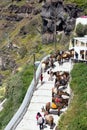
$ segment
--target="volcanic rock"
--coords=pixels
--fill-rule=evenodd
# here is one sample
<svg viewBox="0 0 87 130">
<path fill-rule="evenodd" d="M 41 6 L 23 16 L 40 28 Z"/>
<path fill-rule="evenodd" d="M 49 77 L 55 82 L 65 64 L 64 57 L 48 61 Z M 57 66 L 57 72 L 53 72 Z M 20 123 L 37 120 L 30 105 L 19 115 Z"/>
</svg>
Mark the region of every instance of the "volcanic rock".
<svg viewBox="0 0 87 130">
<path fill-rule="evenodd" d="M 70 32 L 74 29 L 75 23 L 76 18 L 79 16 L 81 15 L 79 14 L 83 11 L 76 6 L 77 5 L 69 4 L 65 5 L 63 4 L 63 0 L 46 0 L 46 3 L 45 1 L 43 6 L 42 4 L 42 10 L 41 15 L 43 23 L 42 31 L 43 37 L 42 35 L 42 40 L 44 37 L 46 39 L 42 41 L 42 42 L 45 41 L 46 41 L 46 43 L 49 43 L 50 41 L 53 42 L 54 40 L 54 31 L 58 32 L 60 31 L 64 31 L 66 35 L 70 35 Z M 46 35 L 46 38 L 45 37 L 45 33 L 46 34 L 47 34 L 49 33 L 50 36 L 51 33 L 52 38 L 51 36 L 51 40 L 50 37 L 48 39 L 48 36 Z M 53 41 L 52 39 L 53 36 Z M 47 37 L 47 41 L 46 40 Z"/>
</svg>

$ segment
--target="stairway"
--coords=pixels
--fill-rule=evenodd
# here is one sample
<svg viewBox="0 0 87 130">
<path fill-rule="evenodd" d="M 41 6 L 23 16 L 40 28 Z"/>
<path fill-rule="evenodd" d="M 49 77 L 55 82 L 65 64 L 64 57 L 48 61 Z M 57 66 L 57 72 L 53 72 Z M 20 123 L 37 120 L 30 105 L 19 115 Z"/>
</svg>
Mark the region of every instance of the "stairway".
<svg viewBox="0 0 87 130">
<path fill-rule="evenodd" d="M 40 112 L 42 115 L 43 117 L 43 112 L 42 114 L 41 109 L 47 102 L 51 102 L 52 98 L 52 87 L 54 87 L 55 77 L 53 77 L 53 81 L 49 81 L 48 78 L 49 80 L 49 74 L 47 74 L 47 72 L 50 68 L 45 72 L 43 74 L 43 82 L 42 86 L 40 81 L 39 79 L 38 85 L 37 85 L 32 97 L 31 101 L 26 113 L 25 114 L 23 118 L 16 128 L 15 130 L 39 130 L 39 126 L 37 125 L 36 116 L 37 112 Z M 53 63 L 55 64 L 55 67 L 51 70 L 55 72 L 56 71 L 66 71 L 70 72 L 72 68 L 72 64 L 70 60 L 69 62 L 66 62 L 59 66 L 58 62 Z M 53 110 L 52 108 L 51 112 L 54 118 L 54 123 L 55 123 L 53 127 L 53 130 L 55 130 L 56 125 L 58 124 L 58 120 L 60 119 L 60 116 L 57 115 L 57 110 Z M 44 124 L 44 129 L 42 130 L 50 130 L 50 126 L 46 124 L 45 126 Z M 66 92 L 70 93 L 70 88 L 69 83 L 67 87 L 65 90 Z M 66 108 L 65 108 L 60 111 L 64 112 L 68 109 Z"/>
</svg>

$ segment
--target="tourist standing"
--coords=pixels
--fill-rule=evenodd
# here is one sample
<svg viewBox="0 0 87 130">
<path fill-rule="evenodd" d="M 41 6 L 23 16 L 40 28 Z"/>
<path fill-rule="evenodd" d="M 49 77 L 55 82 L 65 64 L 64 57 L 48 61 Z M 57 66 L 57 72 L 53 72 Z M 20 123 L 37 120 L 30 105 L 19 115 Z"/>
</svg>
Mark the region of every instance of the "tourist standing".
<svg viewBox="0 0 87 130">
<path fill-rule="evenodd" d="M 44 119 L 40 113 L 39 111 L 36 116 L 37 122 L 37 123 L 39 126 L 40 130 L 44 128 L 43 127 Z"/>
<path fill-rule="evenodd" d="M 43 74 L 41 73 L 40 77 L 41 85 L 43 84 Z"/>
</svg>

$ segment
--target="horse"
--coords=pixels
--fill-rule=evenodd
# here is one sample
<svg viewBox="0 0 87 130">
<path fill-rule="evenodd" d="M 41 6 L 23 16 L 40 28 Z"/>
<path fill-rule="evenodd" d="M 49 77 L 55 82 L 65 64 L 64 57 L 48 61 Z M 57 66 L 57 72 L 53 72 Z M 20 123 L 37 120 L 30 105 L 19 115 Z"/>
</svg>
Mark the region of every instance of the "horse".
<svg viewBox="0 0 87 130">
<path fill-rule="evenodd" d="M 65 71 L 55 71 L 57 72 L 53 72 L 53 75 L 57 76 L 55 77 L 60 77 L 60 80 L 62 75 L 63 77 L 68 79 L 69 77 L 69 72 Z"/>
<path fill-rule="evenodd" d="M 57 60 L 60 64 L 61 61 L 63 64 L 63 61 L 68 60 L 68 62 L 70 58 L 74 56 L 74 55 L 73 51 L 64 51 L 62 54 L 58 55 Z"/>
<path fill-rule="evenodd" d="M 56 96 L 55 95 L 59 96 L 59 97 L 63 95 L 70 96 L 70 94 L 61 90 L 57 90 L 59 89 L 57 87 L 53 87 L 52 90 L 52 97 Z"/>
<path fill-rule="evenodd" d="M 62 103 L 66 106 L 68 106 L 68 104 L 69 98 L 63 99 L 65 98 L 54 96 L 56 97 L 52 97 L 52 102 L 56 103 L 54 104 Z"/>
<path fill-rule="evenodd" d="M 60 87 L 58 86 L 63 86 L 67 85 L 67 83 L 69 80 L 69 73 L 68 72 L 64 72 L 60 71 L 62 72 L 56 71 L 58 72 L 55 72 L 52 74 L 56 76 L 55 85 L 58 89 Z"/>
<path fill-rule="evenodd" d="M 60 116 L 60 110 L 65 107 L 65 103 L 57 103 L 57 104 L 53 102 L 51 103 L 52 102 L 47 102 L 45 108 L 48 113 L 50 113 L 50 109 L 57 109 L 58 111 L 58 116 Z"/>
<path fill-rule="evenodd" d="M 51 58 L 55 59 L 56 62 L 57 57 L 60 53 L 60 51 L 58 49 L 57 51 L 50 55 L 50 59 Z"/>
<path fill-rule="evenodd" d="M 49 111 L 46 111 L 46 110 L 43 106 L 42 111 L 43 113 L 44 111 L 45 123 L 50 125 L 50 128 L 51 130 L 54 123 L 54 119 L 52 115 L 47 112 Z"/>
<path fill-rule="evenodd" d="M 42 61 L 42 70 L 44 73 L 49 66 L 49 59 L 45 59 L 47 60 Z"/>
<path fill-rule="evenodd" d="M 68 83 L 67 79 L 62 76 L 58 76 L 57 78 L 56 76 L 55 82 L 55 86 L 57 89 L 61 86 L 63 86 L 63 88 L 66 88 L 67 87 L 67 83 Z"/>
<path fill-rule="evenodd" d="M 55 65 L 54 64 L 54 59 L 50 57 L 49 56 L 46 60 L 42 61 L 42 70 L 45 71 L 50 67 L 52 67 L 52 69 Z"/>
<path fill-rule="evenodd" d="M 50 57 L 49 58 L 49 66 L 53 68 L 55 67 L 54 63 L 55 59 Z"/>
<path fill-rule="evenodd" d="M 59 55 L 57 56 L 57 60 L 60 66 L 61 65 L 63 64 L 63 60 L 61 55 Z"/>
</svg>

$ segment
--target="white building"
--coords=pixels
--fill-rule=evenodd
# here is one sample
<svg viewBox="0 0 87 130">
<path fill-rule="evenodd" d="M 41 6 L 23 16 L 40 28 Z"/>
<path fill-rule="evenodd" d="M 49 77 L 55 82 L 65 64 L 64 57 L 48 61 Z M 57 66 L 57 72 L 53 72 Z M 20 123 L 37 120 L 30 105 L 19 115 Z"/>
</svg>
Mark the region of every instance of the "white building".
<svg viewBox="0 0 87 130">
<path fill-rule="evenodd" d="M 69 46 L 69 50 L 73 49 L 74 51 L 74 59 L 83 60 L 87 61 L 87 35 L 83 37 L 74 37 L 72 41 L 71 41 Z"/>
<path fill-rule="evenodd" d="M 82 23 L 80 24 L 86 25 L 87 23 L 87 16 L 82 16 L 76 19 L 76 27 L 77 25 L 77 24 Z"/>
</svg>

